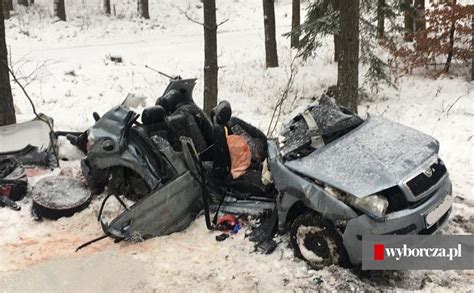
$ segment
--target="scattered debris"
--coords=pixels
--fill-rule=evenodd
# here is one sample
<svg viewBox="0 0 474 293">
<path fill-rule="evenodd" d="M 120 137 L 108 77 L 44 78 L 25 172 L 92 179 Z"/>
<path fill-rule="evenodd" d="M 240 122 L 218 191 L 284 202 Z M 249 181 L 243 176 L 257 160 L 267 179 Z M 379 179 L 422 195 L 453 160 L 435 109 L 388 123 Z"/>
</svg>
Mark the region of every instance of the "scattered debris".
<svg viewBox="0 0 474 293">
<path fill-rule="evenodd" d="M 76 70 L 68 70 L 70 71 L 66 71 L 65 74 L 66 75 L 73 76 L 71 77 L 76 77 L 77 75 L 75 71 Z"/>
<path fill-rule="evenodd" d="M 54 153 L 56 141 L 52 132 L 48 124 L 53 125 L 53 119 L 43 114 L 38 114 L 40 118 L 36 118 L 30 121 L 0 127 L 0 159 L 9 158 L 14 158 L 21 162 L 24 166 L 43 166 L 48 167 L 54 165 Z"/>
<path fill-rule="evenodd" d="M 19 205 L 10 199 L 2 195 L 0 195 L 0 207 L 2 207 L 6 206 L 14 210 L 19 210 L 22 208 Z"/>
<path fill-rule="evenodd" d="M 233 230 L 234 228 L 238 223 L 237 219 L 234 215 L 226 214 L 225 214 L 218 219 L 217 224 L 217 229 L 219 230 L 226 231 Z"/>
<path fill-rule="evenodd" d="M 37 216 L 55 220 L 62 217 L 69 217 L 78 212 L 84 209 L 89 205 L 91 198 L 91 194 L 84 183 L 78 180 L 63 176 L 50 176 L 42 179 L 37 182 L 32 189 L 33 205 L 32 209 Z"/>
<path fill-rule="evenodd" d="M 113 54 L 107 54 L 106 56 L 106 60 L 107 59 L 115 63 L 122 63 L 123 61 L 123 60 L 122 56 Z"/>
<path fill-rule="evenodd" d="M 221 242 L 227 239 L 230 235 L 227 233 L 223 233 L 219 235 L 218 235 L 215 237 L 216 241 Z"/>
<path fill-rule="evenodd" d="M 22 165 L 19 161 L 13 158 L 8 158 L 4 159 L 0 159 L 0 196 L 3 196 L 13 201 L 19 201 L 26 195 L 27 191 L 28 180 L 26 175 L 25 170 Z"/>
</svg>

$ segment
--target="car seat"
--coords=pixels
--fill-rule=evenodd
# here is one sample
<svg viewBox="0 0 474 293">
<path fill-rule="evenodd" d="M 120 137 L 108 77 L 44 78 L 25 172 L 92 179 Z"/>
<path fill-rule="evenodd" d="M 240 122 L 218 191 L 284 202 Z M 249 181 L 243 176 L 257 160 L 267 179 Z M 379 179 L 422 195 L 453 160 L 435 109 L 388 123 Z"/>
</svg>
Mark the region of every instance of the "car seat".
<svg viewBox="0 0 474 293">
<path fill-rule="evenodd" d="M 206 150 L 207 146 L 206 142 L 194 118 L 194 116 L 184 111 L 181 113 L 176 113 L 168 116 L 166 109 L 162 106 L 158 105 L 144 109 L 142 113 L 142 127 L 145 132 L 155 143 L 158 147 L 166 145 L 162 139 L 166 140 L 172 147 L 176 151 L 181 151 L 180 137 L 184 136 L 191 138 L 198 152 L 202 152 Z"/>
<path fill-rule="evenodd" d="M 232 110 L 229 102 L 223 100 L 211 111 L 211 117 L 213 124 L 214 155 L 213 168 L 213 177 L 221 182 L 223 187 L 235 195 L 236 193 L 267 197 L 273 196 L 273 187 L 270 185 L 264 185 L 261 180 L 261 164 L 252 164 L 245 174 L 235 179 L 230 176 L 231 166 L 231 160 L 226 137 L 226 128 L 230 129 L 231 121 L 234 126 L 240 121 L 244 122 L 237 118 L 232 117 Z M 261 136 L 265 137 L 260 143 L 266 144 L 266 138 L 263 134 L 257 134 L 258 130 L 249 124 L 245 123 L 246 125 L 240 128 L 245 127 L 261 139 Z M 247 132 L 250 141 L 254 138 Z M 263 161 L 264 158 L 258 158 Z M 266 156 L 266 149 L 265 151 L 265 158 Z"/>
</svg>

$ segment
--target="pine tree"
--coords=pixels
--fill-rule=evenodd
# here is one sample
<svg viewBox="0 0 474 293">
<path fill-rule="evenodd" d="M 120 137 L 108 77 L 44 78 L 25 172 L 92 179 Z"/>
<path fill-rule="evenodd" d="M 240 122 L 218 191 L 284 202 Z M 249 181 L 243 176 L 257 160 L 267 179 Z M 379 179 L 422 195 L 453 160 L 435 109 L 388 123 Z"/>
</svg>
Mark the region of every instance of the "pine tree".
<svg viewBox="0 0 474 293">
<path fill-rule="evenodd" d="M 4 2 L 1 4 L 3 4 L 2 8 L 3 16 L 4 19 L 9 19 L 10 17 L 10 11 L 8 5 L 8 0 L 0 0 L 0 1 Z"/>
<path fill-rule="evenodd" d="M 341 47 L 342 47 L 338 62 L 338 68 L 337 89 L 336 100 L 338 104 L 346 107 L 357 114 L 358 100 L 358 84 L 359 50 L 359 17 L 360 13 L 359 0 L 352 0 L 350 1 L 344 2 L 344 7 L 341 7 L 339 20 L 340 26 Z"/>
<path fill-rule="evenodd" d="M 405 35 L 405 40 L 410 42 L 414 40 L 413 39 L 412 35 L 414 30 L 414 13 L 413 0 L 405 0 L 404 3 L 403 7 L 404 13 Z"/>
<path fill-rule="evenodd" d="M 145 18 L 145 19 L 149 19 L 150 18 L 149 11 L 149 4 L 148 0 L 138 0 L 137 5 L 138 6 L 137 9 L 139 16 Z"/>
<path fill-rule="evenodd" d="M 377 38 L 383 38 L 385 30 L 385 9 L 386 3 L 385 5 L 385 0 L 378 0 L 377 3 Z"/>
<path fill-rule="evenodd" d="M 294 48 L 299 48 L 299 43 L 300 33 L 299 35 L 300 27 L 300 0 L 292 0 L 292 26 L 291 43 L 291 47 Z"/>
<path fill-rule="evenodd" d="M 334 33 L 333 39 L 334 45 L 334 61 L 337 62 L 338 62 L 341 50 L 341 41 L 340 30 L 338 29 L 336 29 Z M 341 3 L 342 0 L 333 0 L 333 7 L 335 14 L 339 15 L 339 11 Z M 339 27 L 338 25 L 337 28 Z"/>
<path fill-rule="evenodd" d="M 59 18 L 62 21 L 66 21 L 65 3 L 64 0 L 54 0 L 54 16 Z"/>
<path fill-rule="evenodd" d="M 415 0 L 415 31 L 423 30 L 426 29 L 425 12 L 425 1 L 423 0 Z"/>
<path fill-rule="evenodd" d="M 472 14 L 471 17 L 471 49 L 472 47 L 474 51 L 474 14 Z M 472 54 L 471 59 L 471 81 L 474 81 L 474 54 Z"/>
<path fill-rule="evenodd" d="M 274 67 L 278 67 L 278 60 L 276 38 L 275 15 L 274 0 L 263 0 L 264 25 L 265 39 L 265 44 L 266 66 L 267 68 Z"/>
<path fill-rule="evenodd" d="M 103 0 L 103 6 L 104 12 L 106 15 L 110 15 L 111 13 L 111 4 L 110 0 Z"/>
<path fill-rule="evenodd" d="M 218 91 L 218 71 L 217 48 L 217 35 L 216 12 L 216 7 L 215 0 L 204 0 L 203 4 L 204 20 L 204 53 L 205 57 L 204 64 L 204 103 L 203 107 L 205 112 L 209 114 L 213 108 L 217 105 Z"/>
<path fill-rule="evenodd" d="M 348 5 L 347 1 L 339 0 L 316 0 L 309 5 L 306 15 L 306 18 L 302 24 L 300 30 L 301 35 L 299 55 L 305 59 L 309 58 L 317 53 L 317 48 L 321 46 L 321 40 L 328 36 L 334 36 L 334 61 L 338 62 L 339 57 L 342 53 L 341 34 L 342 32 L 339 21 L 342 10 L 347 9 Z M 369 86 L 371 90 L 376 91 L 379 89 L 381 83 L 392 85 L 388 65 L 382 58 L 378 52 L 377 26 L 373 24 L 377 21 L 377 1 L 360 1 L 359 29 L 360 49 L 359 62 L 366 66 L 367 70 L 364 76 L 363 86 Z M 390 30 L 400 30 L 395 21 L 399 8 L 398 2 L 385 0 L 384 15 L 384 21 L 390 22 Z"/>
<path fill-rule="evenodd" d="M 6 43 L 5 38 L 5 27 L 4 22 L 3 13 L 0 13 L 0 79 L 0 126 L 16 123 L 15 112 L 12 95 L 10 81 L 8 66 L 8 55 Z M 0 1 L 1 10 L 3 11 L 3 6 L 4 2 Z"/>
</svg>

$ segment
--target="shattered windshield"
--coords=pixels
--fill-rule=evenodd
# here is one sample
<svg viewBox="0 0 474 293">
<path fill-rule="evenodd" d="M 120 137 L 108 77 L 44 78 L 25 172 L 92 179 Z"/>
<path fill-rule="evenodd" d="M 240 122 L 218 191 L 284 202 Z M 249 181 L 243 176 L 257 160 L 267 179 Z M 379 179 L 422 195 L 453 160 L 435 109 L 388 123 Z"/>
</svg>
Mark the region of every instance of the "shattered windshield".
<svg viewBox="0 0 474 293">
<path fill-rule="evenodd" d="M 360 117 L 344 109 L 339 108 L 330 97 L 323 95 L 319 100 L 319 102 L 311 105 L 284 125 L 281 132 L 279 141 L 281 154 L 287 160 L 292 160 L 302 157 L 340 137 L 349 132 L 361 124 L 364 121 Z"/>
</svg>

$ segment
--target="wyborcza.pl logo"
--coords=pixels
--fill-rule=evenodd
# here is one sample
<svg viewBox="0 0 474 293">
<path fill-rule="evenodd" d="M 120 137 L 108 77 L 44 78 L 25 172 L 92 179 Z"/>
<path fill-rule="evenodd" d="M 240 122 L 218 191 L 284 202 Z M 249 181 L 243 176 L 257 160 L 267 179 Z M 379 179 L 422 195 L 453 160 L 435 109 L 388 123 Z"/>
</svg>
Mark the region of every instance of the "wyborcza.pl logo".
<svg viewBox="0 0 474 293">
<path fill-rule="evenodd" d="M 385 244 L 374 244 L 374 255 L 373 259 L 377 261 L 381 261 L 385 260 L 385 255 L 389 258 L 394 258 L 398 261 L 403 258 L 412 257 L 432 257 L 447 258 L 451 261 L 456 257 L 462 257 L 462 245 L 458 244 L 456 248 L 448 248 L 450 249 L 442 248 L 411 248 L 404 244 L 403 243 L 403 247 L 395 247 L 385 248 Z"/>
<path fill-rule="evenodd" d="M 387 270 L 410 269 L 439 269 L 443 270 L 454 269 L 474 269 L 474 235 L 431 235 L 425 236 L 415 235 L 391 236 L 385 235 L 383 236 L 363 236 L 362 268 L 368 270 Z"/>
</svg>

